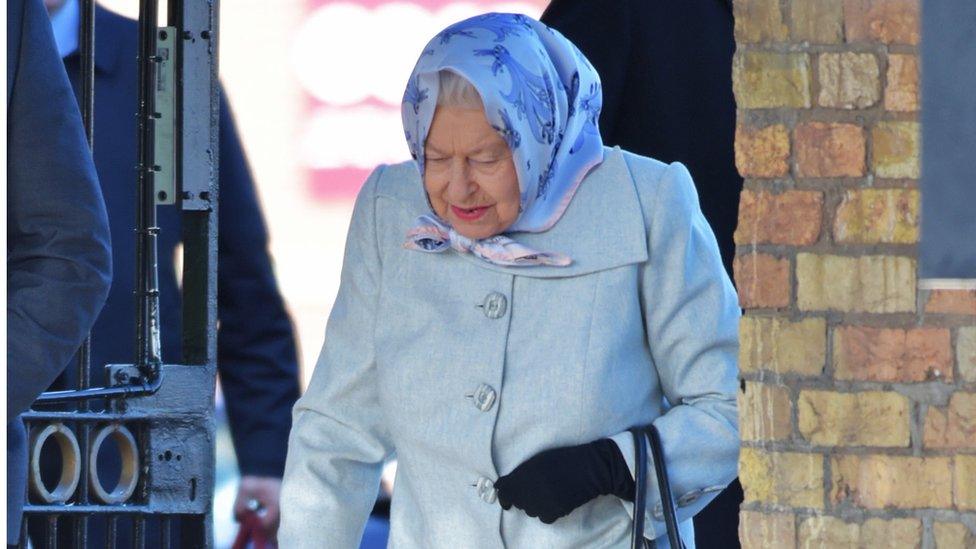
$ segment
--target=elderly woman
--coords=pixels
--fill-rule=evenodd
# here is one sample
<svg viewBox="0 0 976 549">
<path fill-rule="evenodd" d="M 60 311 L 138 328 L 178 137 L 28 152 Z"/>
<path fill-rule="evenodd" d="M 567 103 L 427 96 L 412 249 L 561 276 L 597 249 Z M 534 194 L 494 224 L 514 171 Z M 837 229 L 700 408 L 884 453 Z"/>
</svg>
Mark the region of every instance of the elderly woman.
<svg viewBox="0 0 976 549">
<path fill-rule="evenodd" d="M 580 52 L 560 34 L 525 16 L 488 13 L 448 27 L 427 44 L 408 82 L 402 108 L 404 128 L 414 161 L 376 169 L 359 194 L 348 235 L 341 285 L 311 385 L 296 406 L 283 488 L 281 539 L 283 547 L 356 547 L 377 490 L 382 464 L 395 453 L 399 463 L 392 500 L 391 548 L 563 547 L 627 547 L 634 494 L 632 426 L 654 423 L 662 435 L 684 539 L 693 547 L 692 517 L 735 477 L 739 442 L 736 409 L 738 304 L 686 169 L 602 146 L 597 123 L 601 102 L 600 78 Z M 656 482 L 650 474 L 647 538 L 664 535 Z"/>
</svg>

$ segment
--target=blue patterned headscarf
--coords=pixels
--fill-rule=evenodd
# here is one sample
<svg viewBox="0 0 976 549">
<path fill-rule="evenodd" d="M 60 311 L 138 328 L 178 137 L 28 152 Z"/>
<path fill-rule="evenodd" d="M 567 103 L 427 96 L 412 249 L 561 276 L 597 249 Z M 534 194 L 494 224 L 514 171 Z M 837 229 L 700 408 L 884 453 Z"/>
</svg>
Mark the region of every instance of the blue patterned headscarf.
<svg viewBox="0 0 976 549">
<path fill-rule="evenodd" d="M 587 172 L 603 160 L 603 146 L 597 123 L 602 103 L 602 91 L 598 74 L 581 52 L 560 33 L 529 17 L 515 14 L 487 13 L 453 24 L 434 37 L 425 47 L 409 79 L 401 108 L 406 140 L 422 176 L 424 172 L 424 146 L 437 103 L 440 70 L 450 70 L 471 82 L 480 94 L 489 123 L 503 136 L 512 152 L 521 193 L 520 215 L 507 232 L 545 232 L 561 218 Z M 474 241 L 457 233 L 442 219 L 435 214 L 421 216 L 408 235 L 406 247 L 435 253 L 449 248 L 474 253 L 488 262 L 505 265 L 568 265 L 572 259 L 560 254 L 532 250 L 502 235 Z"/>
</svg>

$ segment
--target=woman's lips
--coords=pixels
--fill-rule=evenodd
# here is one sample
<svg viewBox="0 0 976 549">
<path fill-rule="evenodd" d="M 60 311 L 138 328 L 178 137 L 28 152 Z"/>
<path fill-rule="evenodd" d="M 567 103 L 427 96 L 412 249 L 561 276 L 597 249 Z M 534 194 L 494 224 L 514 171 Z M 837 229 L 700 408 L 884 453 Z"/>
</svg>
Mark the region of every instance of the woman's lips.
<svg viewBox="0 0 976 549">
<path fill-rule="evenodd" d="M 469 209 L 460 208 L 451 204 L 451 210 L 455 216 L 464 221 L 474 221 L 482 217 L 490 206 L 486 206 Z"/>
</svg>

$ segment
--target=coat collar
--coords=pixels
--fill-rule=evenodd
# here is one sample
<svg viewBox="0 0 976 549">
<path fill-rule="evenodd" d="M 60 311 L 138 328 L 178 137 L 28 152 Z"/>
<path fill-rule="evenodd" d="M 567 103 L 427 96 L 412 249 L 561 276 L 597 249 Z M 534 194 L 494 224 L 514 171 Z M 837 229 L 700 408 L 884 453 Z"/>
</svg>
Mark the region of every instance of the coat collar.
<svg viewBox="0 0 976 549">
<path fill-rule="evenodd" d="M 95 64 L 96 70 L 108 74 L 114 73 L 117 65 L 120 50 L 137 45 L 137 39 L 130 35 L 132 31 L 126 27 L 136 28 L 135 22 L 125 18 L 96 4 L 95 9 Z M 75 48 L 73 52 L 66 56 L 65 60 L 71 60 L 78 62 L 80 55 L 79 49 Z M 135 54 L 133 49 L 133 63 Z"/>
<path fill-rule="evenodd" d="M 566 267 L 536 266 L 507 267 L 488 263 L 470 254 L 458 254 L 461 258 L 483 268 L 518 276 L 540 278 L 554 278 L 578 276 L 624 265 L 645 262 L 648 257 L 647 237 L 643 214 L 635 186 L 620 147 L 604 148 L 604 161 L 586 176 L 561 219 L 548 231 L 540 233 L 510 233 L 512 238 L 535 249 L 563 253 L 572 258 L 574 263 Z M 409 189 L 402 188 L 394 190 L 402 201 L 405 197 L 402 192 L 409 192 L 411 208 L 418 215 L 427 211 L 427 204 L 413 186 L 420 185 L 419 175 L 414 164 Z M 444 253 L 458 253 L 452 250 Z"/>
</svg>

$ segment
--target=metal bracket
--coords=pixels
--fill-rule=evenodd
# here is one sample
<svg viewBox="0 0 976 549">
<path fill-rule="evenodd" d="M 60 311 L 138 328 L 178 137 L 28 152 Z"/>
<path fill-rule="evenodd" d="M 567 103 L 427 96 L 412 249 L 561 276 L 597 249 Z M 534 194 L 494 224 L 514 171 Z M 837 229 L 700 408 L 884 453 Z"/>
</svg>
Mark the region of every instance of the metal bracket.
<svg viewBox="0 0 976 549">
<path fill-rule="evenodd" d="M 157 63 L 158 67 L 155 102 L 156 116 L 154 127 L 154 158 L 157 170 L 154 176 L 155 192 L 155 201 L 157 205 L 174 205 L 176 201 L 176 93 L 177 89 L 176 74 L 176 60 L 177 48 L 175 47 L 176 27 L 162 27 L 157 30 Z"/>
<path fill-rule="evenodd" d="M 178 101 L 181 133 L 181 151 L 178 180 L 181 197 L 181 206 L 184 211 L 213 211 L 217 201 L 217 172 L 218 166 L 216 130 L 219 126 L 218 101 L 215 66 L 217 44 L 213 29 L 215 22 L 212 13 L 216 8 L 216 3 L 200 2 L 196 3 L 186 2 L 182 31 L 179 62 L 182 88 L 182 94 Z"/>
<path fill-rule="evenodd" d="M 113 387 L 129 385 L 141 379 L 141 373 L 135 365 L 129 364 L 110 364 L 105 366 L 106 378 L 106 387 Z"/>
</svg>

